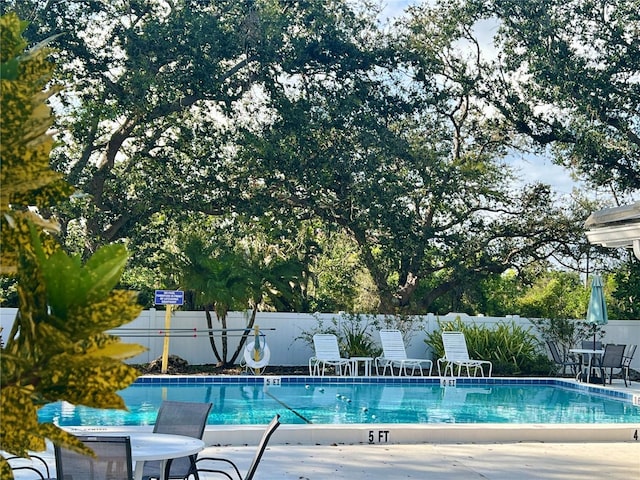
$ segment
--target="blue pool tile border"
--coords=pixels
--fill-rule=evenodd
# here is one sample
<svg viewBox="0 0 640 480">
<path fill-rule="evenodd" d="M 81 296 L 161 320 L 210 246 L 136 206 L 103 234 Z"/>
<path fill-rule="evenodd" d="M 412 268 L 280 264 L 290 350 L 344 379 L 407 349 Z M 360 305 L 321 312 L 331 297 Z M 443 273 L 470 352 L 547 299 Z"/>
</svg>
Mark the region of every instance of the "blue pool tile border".
<svg viewBox="0 0 640 480">
<path fill-rule="evenodd" d="M 263 385 L 266 378 L 279 378 L 282 384 L 301 384 L 310 385 L 323 383 L 346 384 L 407 384 L 440 385 L 441 377 L 341 377 L 331 376 L 319 377 L 297 376 L 283 376 L 279 377 L 269 376 L 233 375 L 209 375 L 187 376 L 170 375 L 166 376 L 156 375 L 138 377 L 134 384 L 146 385 L 153 384 L 192 384 Z M 480 385 L 484 386 L 497 385 L 535 385 L 556 386 L 581 391 L 590 394 L 614 398 L 633 403 L 633 394 L 616 390 L 604 389 L 600 387 L 585 384 L 581 384 L 557 378 L 508 378 L 504 377 L 474 378 L 456 378 L 457 384 L 464 385 Z"/>
</svg>

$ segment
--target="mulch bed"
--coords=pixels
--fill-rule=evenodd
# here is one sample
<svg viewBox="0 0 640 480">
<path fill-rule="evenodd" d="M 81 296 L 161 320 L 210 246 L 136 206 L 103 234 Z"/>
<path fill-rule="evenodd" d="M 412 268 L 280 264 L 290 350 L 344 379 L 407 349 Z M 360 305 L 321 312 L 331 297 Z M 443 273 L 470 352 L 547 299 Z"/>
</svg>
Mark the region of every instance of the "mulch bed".
<svg viewBox="0 0 640 480">
<path fill-rule="evenodd" d="M 225 366 L 213 364 L 195 365 L 190 365 L 186 360 L 174 355 L 170 355 L 167 362 L 167 370 L 166 374 L 173 375 L 239 375 L 247 372 L 241 366 Z M 283 376 L 290 375 L 309 375 L 308 366 L 274 366 L 268 365 L 261 374 L 266 375 Z M 160 374 L 162 369 L 162 359 L 160 357 L 147 364 L 134 365 L 142 374 L 147 375 Z"/>
</svg>

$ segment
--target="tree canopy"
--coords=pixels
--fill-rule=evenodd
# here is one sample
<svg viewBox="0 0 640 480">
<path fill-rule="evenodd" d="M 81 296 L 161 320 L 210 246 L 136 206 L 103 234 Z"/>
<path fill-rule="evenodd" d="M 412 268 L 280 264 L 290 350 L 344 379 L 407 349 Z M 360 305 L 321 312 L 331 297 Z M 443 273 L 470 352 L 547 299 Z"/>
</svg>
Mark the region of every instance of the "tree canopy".
<svg viewBox="0 0 640 480">
<path fill-rule="evenodd" d="M 161 271 L 162 261 L 180 250 L 179 232 L 211 224 L 206 217 L 218 218 L 210 235 L 217 238 L 227 225 L 245 223 L 244 238 L 255 238 L 254 225 L 275 245 L 296 245 L 302 250 L 290 253 L 306 263 L 307 279 L 324 277 L 310 270 L 322 264 L 297 237 L 311 223 L 316 246 L 335 232 L 344 235 L 375 288 L 379 310 L 430 310 L 443 298 L 511 269 L 531 272 L 534 265 L 568 264 L 591 250 L 581 232 L 589 205 L 572 199 L 559 200 L 547 184 L 523 184 L 509 168 L 508 155 L 521 149 L 553 147 L 554 159 L 593 181 L 630 194 L 637 185 L 637 76 L 637 58 L 627 36 L 638 15 L 621 2 L 604 2 L 598 11 L 613 22 L 596 25 L 589 1 L 557 2 L 461 1 L 419 4 L 396 22 L 380 25 L 377 3 L 339 0 L 299 2 L 271 0 L 154 0 L 102 2 L 21 0 L 7 3 L 31 21 L 26 34 L 34 41 L 57 33 L 57 55 L 70 86 L 58 100 L 60 143 L 54 151 L 54 165 L 78 191 L 68 203 L 56 207 L 68 249 L 87 255 L 111 240 L 126 241 L 134 254 L 132 266 L 141 269 L 136 281 L 151 276 L 159 284 L 176 273 Z M 498 23 L 494 57 L 487 57 L 478 40 L 477 24 L 490 19 Z M 583 48 L 596 38 L 598 50 Z"/>
<path fill-rule="evenodd" d="M 457 2 L 454 8 L 470 8 L 479 19 L 495 18 L 499 23 L 495 39 L 498 53 L 491 66 L 493 71 L 483 96 L 496 108 L 515 131 L 525 135 L 541 146 L 552 145 L 555 161 L 590 181 L 592 185 L 611 188 L 620 193 L 637 192 L 640 188 L 640 130 L 638 122 L 640 114 L 640 46 L 637 41 L 640 24 L 640 2 L 636 0 L 547 0 L 536 2 L 522 2 L 515 0 L 490 0 L 482 1 Z"/>
</svg>

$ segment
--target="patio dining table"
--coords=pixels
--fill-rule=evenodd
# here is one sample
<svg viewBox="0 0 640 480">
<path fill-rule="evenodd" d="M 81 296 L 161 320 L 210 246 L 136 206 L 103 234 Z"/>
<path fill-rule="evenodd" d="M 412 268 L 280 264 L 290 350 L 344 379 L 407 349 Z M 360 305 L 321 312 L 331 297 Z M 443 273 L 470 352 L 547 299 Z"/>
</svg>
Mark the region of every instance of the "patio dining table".
<svg viewBox="0 0 640 480">
<path fill-rule="evenodd" d="M 583 360 L 583 369 L 578 374 L 576 378 L 579 382 L 583 380 L 588 383 L 590 382 L 592 369 L 598 367 L 605 350 L 600 349 L 576 348 L 574 349 L 570 349 L 569 352 L 579 354 Z M 581 375 L 584 371 L 584 367 L 586 367 L 586 375 L 583 376 Z M 584 361 L 585 357 L 588 358 L 587 362 Z"/>
<path fill-rule="evenodd" d="M 134 480 L 142 480 L 143 476 L 144 463 L 148 461 L 161 461 L 161 480 L 165 480 L 165 468 L 168 461 L 172 459 L 193 455 L 198 453 L 205 448 L 205 442 L 199 439 L 187 436 L 147 432 L 119 431 L 106 430 L 98 432 L 93 431 L 84 433 L 85 435 L 96 436 L 127 436 L 130 438 L 132 462 L 135 462 L 134 473 Z"/>
<path fill-rule="evenodd" d="M 167 462 L 172 459 L 193 455 L 198 453 L 204 449 L 205 444 L 202 440 L 195 438 L 186 436 L 170 434 L 150 433 L 129 433 L 131 441 L 132 459 L 135 463 L 134 480 L 142 480 L 142 474 L 145 461 L 151 461 L 158 460 L 162 462 L 161 467 L 162 480 L 164 480 L 165 468 Z"/>
</svg>

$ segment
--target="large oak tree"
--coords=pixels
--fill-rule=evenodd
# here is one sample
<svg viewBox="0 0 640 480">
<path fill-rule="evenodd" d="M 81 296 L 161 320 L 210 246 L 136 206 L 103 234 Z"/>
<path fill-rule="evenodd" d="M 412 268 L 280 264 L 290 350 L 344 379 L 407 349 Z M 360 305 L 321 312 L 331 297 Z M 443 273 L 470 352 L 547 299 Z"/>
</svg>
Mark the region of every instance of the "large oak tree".
<svg viewBox="0 0 640 480">
<path fill-rule="evenodd" d="M 273 0 L 242 1 L 234 0 L 157 0 L 88 2 L 72 0 L 62 2 L 30 1 L 7 2 L 31 22 L 27 34 L 34 41 L 59 33 L 57 49 L 68 82 L 60 98 L 59 113 L 62 148 L 56 149 L 55 165 L 80 192 L 60 216 L 66 231 L 76 231 L 66 218 L 84 218 L 82 248 L 89 253 L 100 244 L 122 238 L 149 239 L 146 227 L 158 215 L 164 220 L 182 216 L 185 211 L 219 215 L 231 211 L 242 196 L 238 181 L 246 175 L 245 167 L 236 163 L 230 138 L 235 122 L 259 121 L 263 113 L 251 111 L 251 102 L 271 91 L 274 78 L 294 71 L 348 68 L 344 59 L 360 62 L 364 59 L 353 45 L 358 25 L 353 14 L 342 1 L 293 2 Z M 162 235 L 160 227 L 153 234 Z"/>
<path fill-rule="evenodd" d="M 521 268 L 532 262 L 545 260 L 566 246 L 577 232 L 575 220 L 554 204 L 554 197 L 545 185 L 532 185 L 519 189 L 513 187 L 514 177 L 503 160 L 510 146 L 504 131 L 485 115 L 478 100 L 479 75 L 470 72 L 468 60 L 457 56 L 455 45 L 460 38 L 456 29 L 443 29 L 436 15 L 409 20 L 395 40 L 379 36 L 375 44 L 381 47 L 375 64 L 339 72 L 301 72 L 294 81 L 282 77 L 281 96 L 271 96 L 276 114 L 273 122 L 247 133 L 240 152 L 250 169 L 246 190 L 255 198 L 254 207 L 278 206 L 278 215 L 318 217 L 347 231 L 359 245 L 361 260 L 371 274 L 380 296 L 380 310 L 387 312 L 399 307 L 427 310 L 441 294 L 514 266 Z M 394 54 L 385 58 L 384 47 Z"/>
<path fill-rule="evenodd" d="M 420 9 L 387 35 L 380 30 L 370 4 L 333 0 L 299 1 L 257 0 L 253 1 L 153 0 L 101 2 L 9 1 L 31 17 L 30 37 L 34 40 L 60 32 L 58 51 L 70 83 L 59 105 L 62 148 L 57 149 L 56 165 L 81 192 L 59 214 L 68 237 L 80 230 L 78 246 L 89 253 L 102 243 L 118 239 L 127 240 L 135 251 L 164 242 L 166 224 L 177 224 L 198 214 L 258 217 L 277 223 L 322 219 L 322 224 L 347 232 L 359 246 L 360 260 L 372 275 L 385 312 L 402 305 L 424 310 L 445 292 L 513 266 L 522 267 L 563 251 L 575 238 L 577 224 L 558 207 L 548 187 L 540 185 L 512 188 L 512 177 L 502 159 L 514 145 L 509 130 L 487 111 L 481 100 L 491 100 L 506 119 L 514 106 L 486 93 L 493 70 L 473 56 L 461 56 L 458 45 L 464 39 L 473 47 L 472 22 L 493 11 L 460 10 L 465 15 L 449 15 L 447 10 Z"/>
</svg>

